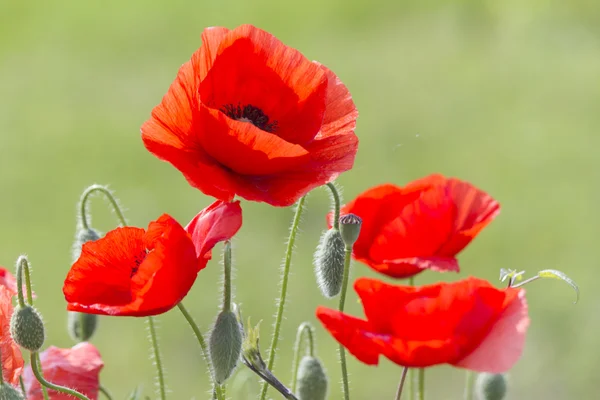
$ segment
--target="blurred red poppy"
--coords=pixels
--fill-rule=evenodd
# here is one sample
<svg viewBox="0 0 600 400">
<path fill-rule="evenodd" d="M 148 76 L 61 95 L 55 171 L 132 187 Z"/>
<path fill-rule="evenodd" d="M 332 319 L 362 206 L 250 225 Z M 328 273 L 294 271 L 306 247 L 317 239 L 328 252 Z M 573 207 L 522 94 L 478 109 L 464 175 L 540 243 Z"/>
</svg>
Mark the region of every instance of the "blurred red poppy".
<svg viewBox="0 0 600 400">
<path fill-rule="evenodd" d="M 10 333 L 10 322 L 13 312 L 12 300 L 14 295 L 6 286 L 0 284 L 0 350 L 2 365 L 2 372 L 4 380 L 12 385 L 17 385 L 24 365 L 24 361 L 19 347 L 14 341 Z"/>
<path fill-rule="evenodd" d="M 312 62 L 296 50 L 285 45 L 269 33 L 249 25 L 244 25 L 232 30 L 216 27 L 205 29 L 202 35 L 202 45 L 180 69 L 178 75 L 160 104 L 152 112 L 152 117 L 141 127 L 142 139 L 147 149 L 159 158 L 169 162 L 181 171 L 190 184 L 208 195 L 227 201 L 238 195 L 248 200 L 264 202 L 277 206 L 289 206 L 312 189 L 334 180 L 340 173 L 352 168 L 358 144 L 354 129 L 358 113 L 348 90 L 333 72 L 317 62 Z"/>
<path fill-rule="evenodd" d="M 8 289 L 8 290 L 12 296 L 16 296 L 18 292 L 17 287 L 16 278 L 5 268 L 4 267 L 0 267 L 0 286 L 3 286 Z"/>
<path fill-rule="evenodd" d="M 366 364 L 377 365 L 380 354 L 402 366 L 422 368 L 440 364 L 447 364 L 481 372 L 503 373 L 510 369 L 520 358 L 524 345 L 526 332 L 529 322 L 524 289 L 497 289 L 484 280 L 470 278 L 454 283 L 441 283 L 420 287 L 390 285 L 374 279 L 361 278 L 356 281 L 354 287 L 361 299 L 367 320 L 363 320 L 323 307 L 318 308 L 316 314 L 327 330 L 351 353 Z"/>
<path fill-rule="evenodd" d="M 45 379 L 52 383 L 73 389 L 85 395 L 91 400 L 97 400 L 99 392 L 99 374 L 104 364 L 98 351 L 94 345 L 86 342 L 82 342 L 69 349 L 63 349 L 52 346 L 40 353 L 42 371 Z M 28 400 L 43 400 L 43 393 L 40 384 L 34 376 L 31 366 L 27 366 L 23 375 L 24 382 Z M 73 400 L 72 396 L 59 392 L 48 390 L 50 400 Z"/>
<path fill-rule="evenodd" d="M 486 193 L 467 182 L 435 174 L 415 181 L 403 188 L 390 184 L 385 184 L 368 189 L 342 208 L 342 214 L 353 213 L 362 218 L 362 225 L 360 235 L 353 249 L 353 257 L 381 273 L 396 278 L 406 278 L 417 274 L 426 269 L 441 271 L 459 271 L 459 266 L 455 256 L 488 224 L 497 216 L 500 210 L 500 204 Z M 328 222 L 330 227 L 332 215 L 328 214 Z"/>
<path fill-rule="evenodd" d="M 103 238 L 83 244 L 81 256 L 73 265 L 66 278 L 63 291 L 68 304 L 68 310 L 97 314 L 128 316 L 147 316 L 166 312 L 182 300 L 191 288 L 199 271 L 205 267 L 211 256 L 210 252 L 217 242 L 231 238 L 241 226 L 241 209 L 238 202 L 228 203 L 217 201 L 197 215 L 188 228 L 189 233 L 176 221 L 166 214 L 150 224 L 147 230 L 133 227 L 122 227 L 109 232 Z"/>
</svg>

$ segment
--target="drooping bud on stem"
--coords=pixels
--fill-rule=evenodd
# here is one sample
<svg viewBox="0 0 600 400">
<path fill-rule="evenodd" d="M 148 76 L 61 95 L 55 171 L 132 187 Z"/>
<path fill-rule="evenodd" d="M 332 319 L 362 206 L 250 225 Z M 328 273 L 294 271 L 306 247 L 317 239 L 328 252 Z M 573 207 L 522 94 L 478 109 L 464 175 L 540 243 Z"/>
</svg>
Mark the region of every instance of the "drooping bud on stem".
<svg viewBox="0 0 600 400">
<path fill-rule="evenodd" d="M 322 234 L 313 259 L 318 286 L 325 297 L 332 298 L 340 293 L 342 282 L 344 269 L 345 245 L 340 232 L 338 229 L 332 228 Z"/>
<path fill-rule="evenodd" d="M 351 249 L 359 236 L 362 223 L 362 219 L 358 216 L 354 214 L 346 214 L 340 218 L 340 230 L 342 238 L 346 246 Z"/>
<path fill-rule="evenodd" d="M 44 324 L 40 315 L 34 308 L 28 305 L 22 306 L 17 306 L 11 318 L 10 327 L 10 332 L 13 339 L 18 345 L 32 352 L 37 352 L 43 345 L 45 338 Z"/>
<path fill-rule="evenodd" d="M 327 395 L 328 381 L 325 369 L 318 358 L 310 356 L 304 356 L 300 362 L 298 373 L 298 388 L 297 395 L 300 400 L 325 400 Z"/>
<path fill-rule="evenodd" d="M 226 379 L 230 377 L 237 365 L 240 357 L 242 346 L 242 330 L 235 313 L 232 311 L 221 311 L 218 316 L 210 335 L 209 342 L 209 349 L 215 377 L 217 384 L 222 384 Z"/>
<path fill-rule="evenodd" d="M 478 375 L 475 386 L 475 389 L 477 400 L 502 400 L 505 398 L 507 390 L 507 382 L 504 374 L 482 373 Z"/>
<path fill-rule="evenodd" d="M 88 341 L 93 335 L 96 329 L 97 323 L 97 316 L 94 314 L 90 314 L 78 312 L 68 311 L 68 332 L 72 339 L 78 342 Z"/>
</svg>

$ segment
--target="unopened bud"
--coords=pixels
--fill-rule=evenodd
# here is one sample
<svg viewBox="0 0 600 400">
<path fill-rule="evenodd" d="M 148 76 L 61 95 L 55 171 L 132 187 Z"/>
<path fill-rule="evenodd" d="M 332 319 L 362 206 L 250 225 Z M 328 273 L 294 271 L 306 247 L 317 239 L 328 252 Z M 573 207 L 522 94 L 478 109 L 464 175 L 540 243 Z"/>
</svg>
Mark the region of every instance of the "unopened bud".
<svg viewBox="0 0 600 400">
<path fill-rule="evenodd" d="M 352 248 L 354 244 L 358 239 L 362 223 L 362 219 L 358 216 L 354 214 L 346 214 L 339 218 L 341 236 L 346 246 Z"/>
<path fill-rule="evenodd" d="M 500 400 L 504 399 L 507 391 L 507 383 L 505 375 L 503 374 L 480 373 L 477 378 L 475 388 L 478 400 Z"/>
<path fill-rule="evenodd" d="M 315 272 L 318 285 L 325 297 L 331 298 L 339 294 L 342 284 L 344 268 L 345 249 L 345 245 L 339 230 L 335 229 L 330 229 L 322 234 L 321 238 L 314 256 L 314 260 Z"/>
<path fill-rule="evenodd" d="M 74 262 L 78 260 L 81 254 L 82 247 L 86 242 L 98 240 L 101 236 L 99 232 L 94 229 L 90 228 L 81 228 L 77 230 L 73 244 L 72 251 L 72 258 Z"/>
<path fill-rule="evenodd" d="M 27 305 L 23 307 L 18 306 L 13 313 L 10 324 L 10 332 L 13 339 L 19 346 L 31 351 L 38 351 L 43 345 L 45 338 L 45 334 L 44 325 L 41 317 L 37 310 L 30 306 Z"/>
<path fill-rule="evenodd" d="M 218 316 L 210 336 L 209 342 L 210 354 L 215 376 L 215 379 L 218 384 L 222 384 L 234 371 L 239 361 L 242 345 L 242 332 L 240 324 L 234 312 L 230 311 L 223 311 Z"/>
<path fill-rule="evenodd" d="M 6 383 L 0 385 L 0 400 L 24 400 L 24 397 L 22 393 L 10 385 Z"/>
<path fill-rule="evenodd" d="M 327 394 L 328 380 L 323 366 L 317 357 L 305 356 L 300 362 L 297 378 L 298 386 L 298 390 L 297 394 L 299 400 L 325 400 Z"/>
<path fill-rule="evenodd" d="M 97 324 L 97 315 L 71 311 L 69 311 L 67 324 L 68 332 L 72 339 L 78 342 L 88 341 L 95 332 Z"/>
</svg>

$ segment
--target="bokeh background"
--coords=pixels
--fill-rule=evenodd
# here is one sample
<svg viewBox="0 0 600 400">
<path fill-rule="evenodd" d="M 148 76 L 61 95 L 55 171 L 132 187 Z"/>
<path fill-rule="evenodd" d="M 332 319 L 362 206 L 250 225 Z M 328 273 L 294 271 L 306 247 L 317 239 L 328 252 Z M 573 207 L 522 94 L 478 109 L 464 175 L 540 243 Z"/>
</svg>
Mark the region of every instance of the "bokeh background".
<svg viewBox="0 0 600 400">
<path fill-rule="evenodd" d="M 581 285 L 581 302 L 573 306 L 574 292 L 559 281 L 538 281 L 528 287 L 531 321 L 525 353 L 510 375 L 510 399 L 600 399 L 597 374 L 600 363 L 600 299 L 597 295 L 600 186 L 600 4 L 595 0 L 557 1 L 477 1 L 307 0 L 290 2 L 273 0 L 174 1 L 34 1 L 1 0 L 0 5 L 0 263 L 11 268 L 19 254 L 29 254 L 39 308 L 45 318 L 49 344 L 70 347 L 61 285 L 71 262 L 70 250 L 76 222 L 76 203 L 82 190 L 91 183 L 109 184 L 117 193 L 132 224 L 142 226 L 166 211 L 184 223 L 212 200 L 189 186 L 177 170 L 151 156 L 140 142 L 139 127 L 166 91 L 178 69 L 200 45 L 200 33 L 205 26 L 253 23 L 334 70 L 351 90 L 360 113 L 357 131 L 361 141 L 354 169 L 338 179 L 348 200 L 375 183 L 392 182 L 400 185 L 435 171 L 472 181 L 502 202 L 502 213 L 460 256 L 462 271 L 458 276 L 424 273 L 417 278 L 418 283 L 476 275 L 497 282 L 500 268 L 564 270 Z M 235 241 L 236 299 L 254 322 L 262 321 L 263 348 L 269 341 L 278 288 L 278 275 L 292 210 L 244 202 L 244 225 Z M 320 188 L 309 196 L 296 251 L 281 345 L 275 371 L 285 383 L 290 379 L 292 348 L 296 327 L 305 319 L 314 322 L 315 306 L 337 304 L 322 298 L 314 282 L 311 260 L 329 204 L 327 192 Z M 107 363 L 100 377 L 119 400 L 139 383 L 153 396 L 153 371 L 144 319 L 102 318 L 94 341 Z M 172 399 L 207 399 L 208 379 L 194 338 L 180 314 L 175 309 L 160 318 L 160 336 Z M 349 359 L 353 399 L 393 399 L 401 368 L 384 359 L 376 369 Z M 200 276 L 185 302 L 204 331 L 208 329 L 219 307 L 220 266 L 217 257 Z M 464 371 L 441 367 L 427 372 L 428 400 L 461 399 Z M 328 369 L 331 383 L 330 399 L 341 399 L 334 341 L 318 326 L 318 353 Z M 235 399 L 252 398 L 258 386 L 246 369 L 239 370 L 229 389 Z M 93 202 L 94 227 L 109 231 L 117 222 L 100 199 Z M 363 316 L 354 293 L 349 294 L 348 312 Z M 366 266 L 356 264 L 352 276 L 374 276 Z"/>
</svg>

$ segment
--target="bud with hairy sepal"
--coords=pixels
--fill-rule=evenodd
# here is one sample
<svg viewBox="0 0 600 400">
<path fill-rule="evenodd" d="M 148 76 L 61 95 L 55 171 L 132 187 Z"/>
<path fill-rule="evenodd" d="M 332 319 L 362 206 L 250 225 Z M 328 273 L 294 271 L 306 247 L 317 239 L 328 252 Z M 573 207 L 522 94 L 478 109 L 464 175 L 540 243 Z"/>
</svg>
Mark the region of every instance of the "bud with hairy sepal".
<svg viewBox="0 0 600 400">
<path fill-rule="evenodd" d="M 339 230 L 333 228 L 323 233 L 314 256 L 314 260 L 315 272 L 318 285 L 325 297 L 331 298 L 339 294 L 342 284 L 344 268 L 344 264 L 345 252 L 344 254 L 345 245 Z"/>
<path fill-rule="evenodd" d="M 240 324 L 234 312 L 230 311 L 223 311 L 218 316 L 210 336 L 209 343 L 210 355 L 214 371 L 215 379 L 218 384 L 222 384 L 226 379 L 230 377 L 237 365 L 240 357 L 242 345 L 242 332 Z"/>
<path fill-rule="evenodd" d="M 90 228 L 84 228 L 82 227 L 77 230 L 73 244 L 72 251 L 72 258 L 74 262 L 80 257 L 83 244 L 87 243 L 86 242 L 98 240 L 102 236 L 99 232 L 94 229 Z"/>
<path fill-rule="evenodd" d="M 88 341 L 93 335 L 96 329 L 97 323 L 97 316 L 93 314 L 89 314 L 85 313 L 69 311 L 68 314 L 68 332 L 72 339 L 78 342 Z"/>
<path fill-rule="evenodd" d="M 26 305 L 27 306 L 18 306 L 13 313 L 10 324 L 10 332 L 13 339 L 18 345 L 30 351 L 37 352 L 42 346 L 45 339 L 45 334 L 44 325 L 41 317 L 37 310 L 30 306 Z"/>
<path fill-rule="evenodd" d="M 299 400 L 325 400 L 327 395 L 328 381 L 326 373 L 322 364 L 316 357 L 308 356 L 304 356 L 300 362 L 297 378 L 298 388 L 297 394 Z"/>
<path fill-rule="evenodd" d="M 0 400 L 23 400 L 25 399 L 22 393 L 10 385 L 6 383 L 0 385 Z"/>
<path fill-rule="evenodd" d="M 476 395 L 478 400 L 501 400 L 505 398 L 507 390 L 507 382 L 504 374 L 482 373 L 478 375 L 475 386 Z"/>
<path fill-rule="evenodd" d="M 354 244 L 357 240 L 360 233 L 362 223 L 362 219 L 358 216 L 354 214 L 347 214 L 339 218 L 341 236 L 344 242 L 347 247 L 352 248 Z"/>
</svg>

